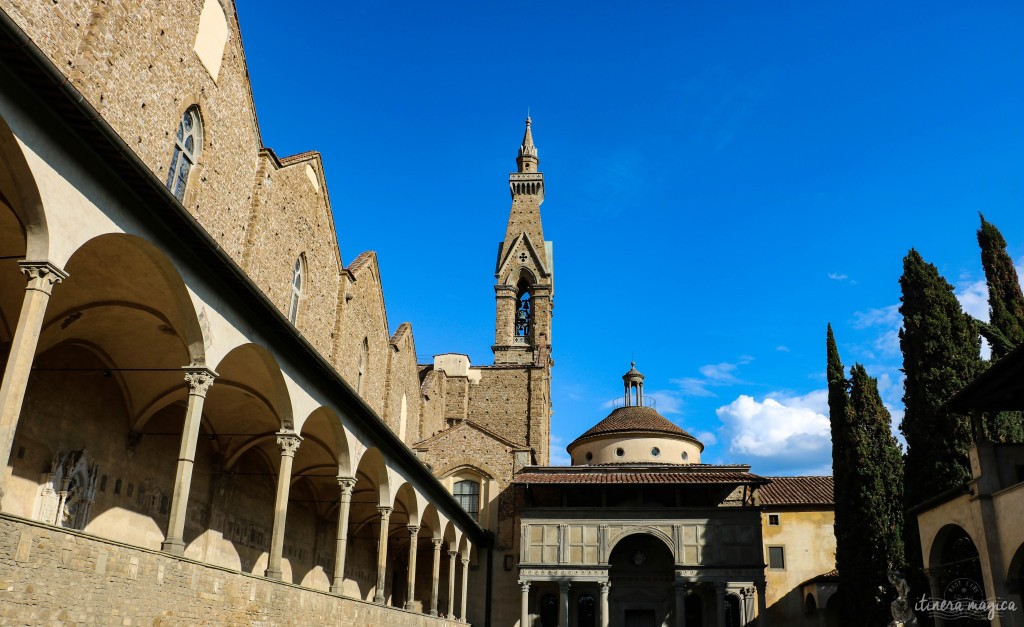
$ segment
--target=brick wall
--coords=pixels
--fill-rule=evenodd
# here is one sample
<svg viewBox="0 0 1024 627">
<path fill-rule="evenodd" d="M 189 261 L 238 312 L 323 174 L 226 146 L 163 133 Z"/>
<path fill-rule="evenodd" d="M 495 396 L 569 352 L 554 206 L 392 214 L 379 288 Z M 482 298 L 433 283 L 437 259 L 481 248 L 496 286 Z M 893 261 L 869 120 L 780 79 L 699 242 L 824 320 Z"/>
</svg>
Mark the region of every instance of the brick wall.
<svg viewBox="0 0 1024 627">
<path fill-rule="evenodd" d="M 306 625 L 329 624 L 351 627 L 377 627 L 384 624 L 399 627 L 445 627 L 463 624 L 298 587 L 203 564 L 194 561 L 102 540 L 81 533 L 41 525 L 0 513 L 0 624 L 70 623 L 179 625 L 196 624 Z"/>
<path fill-rule="evenodd" d="M 383 417 L 390 345 L 390 340 L 383 296 L 375 252 L 364 252 L 355 258 L 349 267 L 350 275 L 356 280 L 349 282 L 343 306 L 343 322 L 341 326 L 339 342 L 335 350 L 335 367 L 350 385 L 359 390 L 362 397 L 379 415 Z M 368 341 L 369 351 L 362 389 L 358 386 L 359 363 L 364 339 Z"/>
</svg>

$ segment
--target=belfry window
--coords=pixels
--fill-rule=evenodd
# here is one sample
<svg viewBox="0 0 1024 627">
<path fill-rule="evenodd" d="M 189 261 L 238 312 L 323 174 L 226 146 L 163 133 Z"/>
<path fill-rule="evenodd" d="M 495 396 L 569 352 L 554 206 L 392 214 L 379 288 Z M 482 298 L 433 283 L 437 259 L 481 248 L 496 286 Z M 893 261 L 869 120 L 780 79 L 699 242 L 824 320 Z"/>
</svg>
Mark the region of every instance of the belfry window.
<svg viewBox="0 0 1024 627">
<path fill-rule="evenodd" d="M 518 337 L 528 337 L 532 326 L 532 300 L 529 285 L 524 278 L 518 283 L 517 298 L 517 309 L 515 319 L 515 335 Z"/>
<path fill-rule="evenodd" d="M 304 277 L 304 263 L 303 256 L 301 255 L 296 259 L 293 271 L 293 276 L 291 286 L 291 299 L 289 309 L 288 318 L 291 323 L 295 324 L 297 320 L 299 305 L 303 287 Z"/>
<path fill-rule="evenodd" d="M 357 378 L 357 384 L 356 389 L 357 393 L 362 394 L 364 390 L 365 377 L 368 363 L 368 352 L 369 354 L 368 338 L 364 338 L 361 349 Z"/>
<path fill-rule="evenodd" d="M 179 201 L 183 201 L 189 173 L 197 161 L 202 145 L 202 132 L 200 116 L 197 107 L 193 106 L 186 110 L 178 127 L 175 138 L 173 152 L 167 179 L 166 186 L 175 196 Z"/>
<path fill-rule="evenodd" d="M 479 507 L 480 485 L 478 482 L 471 480 L 463 480 L 455 483 L 454 488 L 454 495 L 456 500 L 471 517 L 478 522 L 479 519 Z"/>
</svg>

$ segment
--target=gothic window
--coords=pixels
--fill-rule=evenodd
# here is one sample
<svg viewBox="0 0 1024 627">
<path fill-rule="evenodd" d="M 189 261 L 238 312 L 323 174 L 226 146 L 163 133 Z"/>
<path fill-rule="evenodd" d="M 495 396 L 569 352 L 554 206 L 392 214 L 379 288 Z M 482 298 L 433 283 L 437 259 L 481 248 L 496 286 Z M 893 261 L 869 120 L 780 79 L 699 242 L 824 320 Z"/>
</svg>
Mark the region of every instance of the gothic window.
<svg viewBox="0 0 1024 627">
<path fill-rule="evenodd" d="M 479 508 L 480 486 L 478 482 L 471 480 L 463 480 L 455 483 L 454 488 L 454 495 L 457 501 L 470 515 L 474 520 L 479 520 Z"/>
<path fill-rule="evenodd" d="M 291 297 L 288 316 L 289 321 L 293 324 L 296 324 L 298 314 L 299 304 L 303 289 L 305 264 L 303 256 L 301 255 L 296 259 L 293 271 L 293 276 L 291 284 Z"/>
<path fill-rule="evenodd" d="M 525 279 L 521 279 L 517 287 L 517 299 L 516 304 L 517 308 L 515 320 L 515 336 L 525 338 L 529 336 L 532 325 L 532 300 L 530 290 L 530 286 Z"/>
<path fill-rule="evenodd" d="M 197 161 L 202 145 L 202 135 L 201 122 L 197 106 L 191 106 L 184 114 L 176 132 L 171 162 L 168 171 L 166 186 L 175 196 L 179 201 L 183 201 L 189 173 Z"/>
<path fill-rule="evenodd" d="M 369 350 L 368 343 L 368 339 L 364 337 L 361 349 L 357 380 L 357 393 L 362 394 L 364 390 L 368 360 L 368 354 Z"/>
</svg>

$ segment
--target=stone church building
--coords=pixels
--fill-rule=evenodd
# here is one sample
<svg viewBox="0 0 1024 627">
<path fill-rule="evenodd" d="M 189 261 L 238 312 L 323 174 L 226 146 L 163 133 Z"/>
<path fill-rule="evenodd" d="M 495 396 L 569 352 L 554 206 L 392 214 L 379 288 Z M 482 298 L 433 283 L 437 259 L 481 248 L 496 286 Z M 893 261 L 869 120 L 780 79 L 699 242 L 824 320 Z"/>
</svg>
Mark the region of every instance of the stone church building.
<svg viewBox="0 0 1024 627">
<path fill-rule="evenodd" d="M 802 584 L 834 568 L 829 478 L 764 478 L 747 467 L 701 464 L 702 444 L 645 404 L 642 375 L 633 368 L 624 377 L 623 405 L 570 444 L 571 467 L 550 467 L 553 249 L 540 224 L 545 188 L 529 118 L 509 180 L 511 211 L 496 259 L 494 364 L 476 365 L 455 352 L 418 364 L 412 324 L 389 322 L 376 253 L 342 260 L 321 158 L 316 151 L 281 157 L 261 140 L 234 3 L 230 0 L 0 0 L 0 457 L 8 461 L 0 479 L 0 623 L 451 625 L 764 625 L 780 611 L 776 624 L 819 624 L 825 615 L 807 609 Z M 780 520 L 803 532 L 766 544 Z"/>
</svg>

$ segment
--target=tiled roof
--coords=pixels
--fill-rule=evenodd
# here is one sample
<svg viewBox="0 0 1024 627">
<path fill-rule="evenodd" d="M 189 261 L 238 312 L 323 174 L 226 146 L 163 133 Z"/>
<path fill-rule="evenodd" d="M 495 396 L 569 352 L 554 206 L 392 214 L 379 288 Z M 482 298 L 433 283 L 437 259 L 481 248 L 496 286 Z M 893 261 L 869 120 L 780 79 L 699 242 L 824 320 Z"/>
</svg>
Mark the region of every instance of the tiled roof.
<svg viewBox="0 0 1024 627">
<path fill-rule="evenodd" d="M 528 467 L 518 474 L 513 481 L 517 484 L 755 484 L 763 484 L 767 482 L 765 478 L 749 473 L 747 466 L 724 466 L 698 465 L 694 467 L 665 465 L 659 466 L 644 465 L 636 467 L 625 465 L 610 466 L 540 467 Z"/>
<path fill-rule="evenodd" d="M 610 415 L 573 441 L 569 447 L 582 440 L 601 435 L 627 433 L 633 432 L 666 434 L 684 437 L 700 444 L 696 439 L 684 430 L 663 417 L 654 408 L 642 406 L 629 406 L 615 409 Z"/>
<path fill-rule="evenodd" d="M 801 585 L 805 585 L 813 583 L 824 583 L 837 582 L 839 579 L 838 569 L 834 569 L 826 573 L 821 574 L 808 580 Z"/>
<path fill-rule="evenodd" d="M 788 476 L 786 477 L 768 477 L 772 482 L 759 490 L 761 505 L 834 505 L 834 487 L 833 476 Z"/>
</svg>

